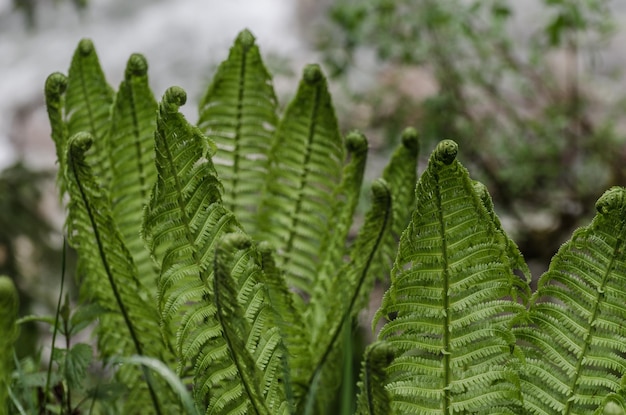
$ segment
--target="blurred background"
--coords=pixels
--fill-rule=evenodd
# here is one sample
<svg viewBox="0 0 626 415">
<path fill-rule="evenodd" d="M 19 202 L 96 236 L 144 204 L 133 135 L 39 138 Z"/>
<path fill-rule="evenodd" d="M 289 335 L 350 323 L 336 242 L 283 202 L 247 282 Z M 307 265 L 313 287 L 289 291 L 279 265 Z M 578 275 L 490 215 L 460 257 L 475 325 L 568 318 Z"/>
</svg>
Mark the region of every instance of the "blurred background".
<svg viewBox="0 0 626 415">
<path fill-rule="evenodd" d="M 56 305 L 60 273 L 63 213 L 54 190 L 55 156 L 43 99 L 44 79 L 54 71 L 66 72 L 78 41 L 85 36 L 93 40 L 110 85 L 119 85 L 128 56 L 135 51 L 147 56 L 152 87 L 158 97 L 171 85 L 183 86 L 190 98 L 183 110 L 193 123 L 196 119 L 196 105 L 219 62 L 225 58 L 237 32 L 247 27 L 254 33 L 273 78 L 280 102 L 284 106 L 295 92 L 301 69 L 307 62 L 320 62 L 329 78 L 342 132 L 357 128 L 366 133 L 372 149 L 367 176 L 370 180 L 378 175 L 405 126 L 415 126 L 422 135 L 422 168 L 437 141 L 449 137 L 460 144 L 460 158 L 473 177 L 487 184 L 505 228 L 518 243 L 536 278 L 548 267 L 550 258 L 575 229 L 593 216 L 595 200 L 611 185 L 626 185 L 626 73 L 626 0 L 226 0 L 0 0 L 0 273 L 14 277 L 22 293 L 24 313 L 52 313 Z"/>
</svg>

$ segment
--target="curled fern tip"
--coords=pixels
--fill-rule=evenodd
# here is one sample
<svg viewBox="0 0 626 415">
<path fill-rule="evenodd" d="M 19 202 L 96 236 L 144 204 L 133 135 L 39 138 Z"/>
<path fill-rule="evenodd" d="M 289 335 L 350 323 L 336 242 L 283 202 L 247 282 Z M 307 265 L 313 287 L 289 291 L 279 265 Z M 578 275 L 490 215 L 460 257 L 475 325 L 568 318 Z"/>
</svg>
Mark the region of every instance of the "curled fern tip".
<svg viewBox="0 0 626 415">
<path fill-rule="evenodd" d="M 402 133 L 402 143 L 405 148 L 409 149 L 412 153 L 416 153 L 419 149 L 419 135 L 416 129 L 412 127 L 407 127 Z"/>
<path fill-rule="evenodd" d="M 304 75 L 303 77 L 305 81 L 309 84 L 315 84 L 323 78 L 322 72 L 320 66 L 316 64 L 310 64 L 305 67 L 304 71 Z"/>
<path fill-rule="evenodd" d="M 87 56 L 94 52 L 95 50 L 93 43 L 90 39 L 86 38 L 84 38 L 79 42 L 78 49 L 83 56 Z"/>
<path fill-rule="evenodd" d="M 79 132 L 70 138 L 68 142 L 71 149 L 72 153 L 77 154 L 81 154 L 81 155 L 91 148 L 93 142 L 93 138 L 91 134 L 86 132 Z"/>
<path fill-rule="evenodd" d="M 613 211 L 618 211 L 623 210 L 626 206 L 626 188 L 616 186 L 606 191 L 598 200 L 596 204 L 596 208 L 599 213 L 604 214 L 608 214 Z"/>
<path fill-rule="evenodd" d="M 147 73 L 148 69 L 148 64 L 146 58 L 140 54 L 136 53 L 132 54 L 128 61 L 126 69 L 126 77 L 135 76 L 143 76 Z"/>
<path fill-rule="evenodd" d="M 180 87 L 176 86 L 172 86 L 165 91 L 163 102 L 170 108 L 172 112 L 178 111 L 178 108 L 186 103 L 187 95 L 184 89 Z"/>
<path fill-rule="evenodd" d="M 389 187 L 386 181 L 382 179 L 376 179 L 372 184 L 372 189 L 373 197 L 377 200 L 391 198 L 391 195 Z"/>
<path fill-rule="evenodd" d="M 46 80 L 45 87 L 45 93 L 48 100 L 53 99 L 57 99 L 66 91 L 68 81 L 66 76 L 59 72 L 55 72 L 48 76 Z"/>
<path fill-rule="evenodd" d="M 366 137 L 361 133 L 357 131 L 351 131 L 346 137 L 346 146 L 349 152 L 360 153 L 367 151 L 368 145 Z"/>
<path fill-rule="evenodd" d="M 456 158 L 458 151 L 458 144 L 451 140 L 442 140 L 437 146 L 433 155 L 436 160 L 441 162 L 449 166 Z"/>
</svg>

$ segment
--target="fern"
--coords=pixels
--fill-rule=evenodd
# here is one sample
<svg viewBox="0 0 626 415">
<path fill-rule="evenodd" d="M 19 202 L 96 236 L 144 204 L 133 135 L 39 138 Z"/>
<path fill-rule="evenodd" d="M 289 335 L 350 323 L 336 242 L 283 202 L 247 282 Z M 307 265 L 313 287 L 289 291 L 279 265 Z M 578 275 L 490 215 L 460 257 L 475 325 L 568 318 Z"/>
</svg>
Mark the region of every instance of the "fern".
<svg viewBox="0 0 626 415">
<path fill-rule="evenodd" d="M 70 244 L 81 254 L 78 265 L 81 278 L 82 295 L 109 310 L 109 314 L 103 316 L 98 327 L 100 351 L 105 358 L 118 354 L 126 354 L 133 353 L 167 359 L 168 348 L 164 345 L 158 331 L 158 323 L 156 311 L 153 305 L 145 301 L 141 294 L 147 292 L 137 278 L 137 271 L 112 217 L 108 200 L 97 183 L 90 168 L 85 161 L 85 154 L 92 144 L 92 137 L 87 133 L 80 133 L 70 138 L 68 142 L 66 157 L 65 181 L 70 197 L 67 224 Z M 156 412 L 161 414 L 161 407 L 156 393 L 151 385 L 149 385 L 150 396 Z M 135 388 L 139 387 L 141 380 L 137 378 L 133 380 L 127 379 Z"/>
<path fill-rule="evenodd" d="M 314 287 L 311 291 L 313 296 L 306 311 L 306 315 L 309 320 L 308 324 L 312 327 L 319 327 L 324 323 L 328 309 L 328 293 L 332 291 L 335 280 L 339 276 L 336 270 L 344 266 L 344 258 L 347 253 L 346 241 L 349 236 L 350 229 L 359 198 L 367 157 L 368 144 L 365 136 L 357 132 L 352 132 L 346 136 L 346 147 L 349 160 L 343 168 L 341 184 L 335 189 L 332 199 L 334 200 L 332 218 L 334 218 L 334 227 L 327 237 L 322 239 L 322 243 L 320 247 L 319 270 L 316 276 Z M 313 333 L 314 338 L 320 333 Z"/>
<path fill-rule="evenodd" d="M 14 343 L 17 338 L 18 331 L 16 322 L 17 320 L 19 304 L 19 299 L 16 287 L 11 279 L 5 276 L 0 276 L 0 350 L 2 350 L 0 357 L 0 415 L 4 415 L 8 414 L 8 395 L 11 375 L 13 367 L 14 351 Z"/>
<path fill-rule="evenodd" d="M 508 367 L 511 357 L 510 349 L 514 344 L 514 339 L 507 331 L 513 317 L 523 309 L 516 303 L 505 298 L 510 294 L 516 278 L 508 262 L 501 260 L 506 242 L 476 193 L 466 171 L 456 159 L 457 147 L 453 141 L 442 141 L 431 156 L 428 167 L 420 179 L 416 191 L 417 205 L 410 225 L 402 237 L 392 275 L 392 284 L 377 315 L 392 317 L 380 331 L 379 340 L 390 342 L 397 355 L 388 368 L 389 381 L 386 386 L 392 396 L 392 407 L 399 413 L 430 414 L 449 414 L 457 411 L 472 413 L 517 413 L 521 404 L 515 371 Z"/>
<path fill-rule="evenodd" d="M 277 103 L 269 74 L 263 64 L 253 35 L 245 29 L 238 36 L 227 60 L 220 65 L 200 105 L 200 118 L 197 124 L 217 146 L 218 150 L 213 159 L 221 181 L 227 191 L 223 193 L 224 205 L 235 214 L 246 231 L 252 235 L 256 235 L 258 226 L 256 216 L 259 197 L 264 187 L 268 170 L 268 155 L 272 144 L 274 131 L 278 122 L 276 112 Z"/>
<path fill-rule="evenodd" d="M 186 351 L 189 332 L 196 332 L 191 327 L 203 321 L 204 315 L 192 316 L 195 311 L 189 305 L 202 302 L 208 294 L 205 284 L 211 272 L 210 264 L 214 249 L 212 243 L 216 235 L 233 231 L 236 225 L 234 217 L 221 206 L 220 185 L 210 159 L 206 158 L 211 150 L 208 142 L 198 129 L 190 126 L 177 109 L 186 102 L 186 93 L 179 88 L 173 87 L 167 90 L 159 107 L 155 137 L 156 165 L 158 176 L 145 212 L 143 225 L 144 235 L 160 270 L 158 281 L 158 307 L 163 334 L 166 338 L 171 331 L 177 332 L 177 353 L 180 363 L 179 373 L 187 363 L 189 356 Z M 199 318 L 199 321 L 188 319 L 192 317 Z"/>
<path fill-rule="evenodd" d="M 64 192 L 63 174 L 65 163 L 65 149 L 68 136 L 67 126 L 65 122 L 63 109 L 64 105 L 64 94 L 67 88 L 67 77 L 59 72 L 56 72 L 48 76 L 45 85 L 45 98 L 47 111 L 51 129 L 51 137 L 54 142 L 56 150 L 57 160 L 59 164 L 59 171 L 57 177 L 57 183 L 61 196 Z"/>
<path fill-rule="evenodd" d="M 337 274 L 329 291 L 325 302 L 327 309 L 324 322 L 313 333 L 312 361 L 310 365 L 309 377 L 305 384 L 314 385 L 319 380 L 320 384 L 317 391 L 309 389 L 309 394 L 313 391 L 318 395 L 319 404 L 323 409 L 325 403 L 322 397 L 332 396 L 332 392 L 336 389 L 336 367 L 340 349 L 337 344 L 344 325 L 349 324 L 366 303 L 367 293 L 371 290 L 374 274 L 370 272 L 387 227 L 390 225 L 392 212 L 390 191 L 384 180 L 374 182 L 372 187 L 373 199 L 372 207 L 366 216 L 365 222 L 358 235 L 350 254 L 351 260 L 338 270 Z"/>
<path fill-rule="evenodd" d="M 67 88 L 65 92 L 65 106 L 64 110 L 67 128 L 67 137 L 71 137 L 80 132 L 89 132 L 93 138 L 95 149 L 89 156 L 95 176 L 99 178 L 104 186 L 108 188 L 110 177 L 109 141 L 108 137 L 110 125 L 109 119 L 111 108 L 114 98 L 114 91 L 106 81 L 93 44 L 89 39 L 82 39 L 79 44 L 73 56 L 69 70 Z"/>
<path fill-rule="evenodd" d="M 417 181 L 417 163 L 419 155 L 419 140 L 417 130 L 409 127 L 403 131 L 400 144 L 393 153 L 389 162 L 383 172 L 382 178 L 388 183 L 392 194 L 392 222 L 386 231 L 378 256 L 374 264 L 375 269 L 373 271 L 379 279 L 385 278 L 389 273 L 393 265 L 399 240 L 402 233 L 406 228 L 410 220 L 415 203 L 415 189 L 414 185 Z"/>
<path fill-rule="evenodd" d="M 278 127 L 270 155 L 268 178 L 259 213 L 260 238 L 271 242 L 278 249 L 277 265 L 284 270 L 288 283 L 298 289 L 307 297 L 316 281 L 322 240 L 330 231 L 334 201 L 332 196 L 341 179 L 341 172 L 344 159 L 344 149 L 325 79 L 318 65 L 310 65 L 305 68 L 296 96 L 289 105 Z"/>
<path fill-rule="evenodd" d="M 390 273 L 391 285 L 374 320 L 386 319 L 376 342 L 365 350 L 359 386 L 357 414 L 616 414 L 625 412 L 626 342 L 624 227 L 626 188 L 613 188 L 598 200 L 596 218 L 561 248 L 532 296 L 529 289 L 530 273 L 516 244 L 503 230 L 486 187 L 472 180 L 457 158 L 458 146 L 447 139 L 436 147 L 422 176 L 417 180 L 418 134 L 407 128 L 381 178 L 372 184 L 372 204 L 354 241 L 349 243 L 367 156 L 367 139 L 357 131 L 341 137 L 323 74 L 317 65 L 306 66 L 296 95 L 279 121 L 271 80 L 251 33 L 244 30 L 219 68 L 200 105 L 200 126 L 194 126 L 179 112 L 188 95 L 179 87 L 170 87 L 158 104 L 148 86 L 147 63 L 141 55 L 132 55 L 117 93 L 107 85 L 91 42 L 82 39 L 73 58 L 68 77 L 54 72 L 46 82 L 46 101 L 60 168 L 59 187 L 68 197 L 67 231 L 71 245 L 77 250 L 80 300 L 105 309 L 95 330 L 100 355 L 105 361 L 126 362 L 115 375 L 133 391 L 120 406 L 125 413 L 181 413 L 180 398 L 186 409 L 207 414 L 322 414 L 332 412 L 331 403 L 340 383 L 345 333 L 366 303 L 375 280 Z M 67 378 L 69 387 L 79 387 L 80 375 L 89 361 L 89 347 L 80 344 L 60 354 L 80 363 Z M 13 294 L 0 318 L 7 349 L 15 338 Z M 11 361 L 0 362 L 0 402 L 4 393 Z M 0 297 L 8 292 L 0 277 Z M 154 376 L 149 366 L 165 377 Z"/>
<path fill-rule="evenodd" d="M 621 391 L 621 380 L 626 372 L 626 330 L 626 308 L 624 300 L 626 296 L 626 258 L 624 254 L 624 223 L 626 192 L 625 188 L 612 188 L 599 199 L 596 205 L 598 212 L 590 225 L 575 232 L 571 240 L 564 244 L 553 260 L 548 271 L 540 278 L 538 289 L 532 298 L 527 325 L 517 328 L 516 335 L 523 342 L 526 359 L 522 379 L 522 389 L 528 413 L 537 414 L 592 414 L 606 396 Z"/>
<path fill-rule="evenodd" d="M 110 155 L 111 175 L 110 194 L 113 217 L 121 232 L 125 243 L 137 267 L 139 279 L 148 290 L 150 295 L 149 300 L 153 300 L 156 294 L 155 280 L 156 274 L 153 263 L 141 237 L 142 215 L 138 214 L 147 204 L 151 188 L 156 179 L 156 169 L 154 161 L 154 132 L 156 124 L 155 114 L 157 109 L 157 103 L 149 87 L 147 73 L 148 66 L 144 57 L 138 54 L 132 54 L 128 61 L 124 79 L 116 93 L 111 115 L 110 130 Z"/>
<path fill-rule="evenodd" d="M 236 356 L 250 354 L 264 374 L 264 398 L 274 403 L 268 406 L 278 412 L 284 400 L 276 390 L 275 379 L 279 375 L 280 358 L 273 358 L 278 346 L 277 328 L 273 332 L 267 317 L 270 311 L 261 305 L 266 301 L 257 281 L 261 268 L 249 256 L 234 273 L 238 277 L 229 282 L 243 308 L 249 329 L 237 333 L 245 343 L 246 350 L 241 350 L 239 342 L 226 341 L 228 331 L 218 311 L 213 262 L 218 241 L 225 234 L 242 231 L 233 214 L 222 205 L 220 184 L 209 156 L 213 150 L 207 138 L 196 128 L 188 124 L 177 108 L 185 102 L 186 96 L 180 88 L 169 88 L 160 105 L 157 119 L 156 148 L 156 161 L 158 176 L 144 219 L 145 237 L 155 256 L 159 261 L 161 272 L 159 279 L 159 308 L 166 338 L 169 328 L 176 331 L 176 348 L 179 361 L 179 373 L 184 376 L 193 375 L 196 399 L 207 409 L 207 413 L 241 413 L 257 399 L 244 394 L 239 380 L 247 376 L 238 370 Z M 219 287 L 225 287 L 226 283 L 222 281 Z"/>
<path fill-rule="evenodd" d="M 388 343 L 375 343 L 369 346 L 365 353 L 359 386 L 361 390 L 358 401 L 357 415 L 392 415 L 391 400 L 388 391 L 383 387 L 387 382 L 386 368 L 392 362 L 394 357 L 393 350 Z"/>
</svg>

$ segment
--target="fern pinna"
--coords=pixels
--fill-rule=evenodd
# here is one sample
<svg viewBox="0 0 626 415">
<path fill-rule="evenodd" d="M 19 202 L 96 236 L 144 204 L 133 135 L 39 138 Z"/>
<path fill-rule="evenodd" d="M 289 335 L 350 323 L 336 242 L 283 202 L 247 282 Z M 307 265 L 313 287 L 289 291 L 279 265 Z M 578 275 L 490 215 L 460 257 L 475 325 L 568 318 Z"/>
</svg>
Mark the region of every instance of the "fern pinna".
<svg viewBox="0 0 626 415">
<path fill-rule="evenodd" d="M 517 328 L 516 335 L 524 348 L 527 363 L 522 372 L 524 399 L 529 413 L 590 413 L 617 398 L 624 414 L 623 382 L 626 371 L 626 258 L 624 254 L 626 206 L 626 189 L 616 187 L 607 191 L 596 203 L 597 215 L 589 226 L 576 231 L 571 240 L 564 244 L 553 259 L 549 269 L 540 279 L 538 289 L 532 297 L 530 311 L 524 325 Z"/>
<path fill-rule="evenodd" d="M 168 88 L 158 103 L 148 86 L 147 63 L 141 55 L 132 55 L 118 91 L 108 87 L 91 41 L 80 41 L 67 77 L 55 72 L 46 81 L 46 101 L 60 168 L 59 189 L 68 202 L 67 237 L 79 256 L 80 302 L 97 303 L 103 311 L 95 332 L 100 356 L 106 361 L 136 354 L 135 362 L 161 361 L 176 373 L 181 384 L 174 390 L 146 365 L 141 371 L 124 364 L 115 373 L 133 392 L 118 404 L 119 413 L 181 413 L 180 391 L 190 390 L 199 414 L 337 414 L 333 403 L 342 378 L 343 338 L 366 303 L 373 284 L 390 274 L 390 285 L 376 318 L 386 320 L 375 343 L 366 348 L 355 405 L 357 414 L 583 414 L 626 413 L 624 342 L 625 309 L 623 244 L 626 190 L 615 187 L 599 200 L 597 217 L 565 244 L 540 282 L 538 291 L 530 296 L 528 269 L 515 243 L 504 232 L 485 186 L 472 180 L 457 158 L 458 145 L 450 140 L 441 141 L 433 152 L 421 177 L 417 179 L 418 134 L 407 128 L 381 179 L 372 182 L 370 207 L 354 239 L 350 234 L 362 187 L 368 147 L 366 138 L 357 131 L 341 136 L 326 81 L 319 65 L 307 65 L 295 96 L 281 117 L 269 74 L 250 31 L 241 32 L 200 102 L 197 127 L 179 112 L 188 95 L 179 87 Z"/>
</svg>

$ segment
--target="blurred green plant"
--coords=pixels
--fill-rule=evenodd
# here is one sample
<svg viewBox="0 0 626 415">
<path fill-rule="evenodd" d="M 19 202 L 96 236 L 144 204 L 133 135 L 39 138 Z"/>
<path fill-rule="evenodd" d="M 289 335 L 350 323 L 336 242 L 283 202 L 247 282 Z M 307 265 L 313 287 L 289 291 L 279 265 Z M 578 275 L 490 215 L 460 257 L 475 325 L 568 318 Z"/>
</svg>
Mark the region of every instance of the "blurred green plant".
<svg viewBox="0 0 626 415">
<path fill-rule="evenodd" d="M 39 305 L 53 310 L 53 298 L 46 295 L 51 287 L 56 285 L 60 254 L 59 247 L 55 246 L 51 237 L 55 231 L 42 209 L 43 191 L 46 181 L 52 181 L 52 176 L 49 172 L 32 170 L 19 161 L 0 172 L 0 275 L 7 275 L 19 282 L 18 287 L 20 294 L 20 314 L 30 314 L 35 297 Z M 37 330 L 33 322 L 22 326 L 16 349 L 19 357 L 33 354 L 36 346 Z"/>
<path fill-rule="evenodd" d="M 593 64 L 583 64 L 583 58 L 600 50 L 613 32 L 613 21 L 608 3 L 603 1 L 545 0 L 537 3 L 539 20 L 531 27 L 525 27 L 523 37 L 513 31 L 518 12 L 512 2 L 500 0 L 445 1 L 429 0 L 337 0 L 330 10 L 331 28 L 323 28 L 318 44 L 335 76 L 349 76 L 359 71 L 357 57 L 364 51 L 374 51 L 380 61 L 398 72 L 420 71 L 431 85 L 432 93 L 415 96 L 408 91 L 416 86 L 405 77 L 354 95 L 355 100 L 372 104 L 369 129 L 394 138 L 398 125 L 416 125 L 426 143 L 430 144 L 446 137 L 453 137 L 461 144 L 479 178 L 491 189 L 499 206 L 522 221 L 529 206 L 545 211 L 551 219 L 546 243 L 553 244 L 553 252 L 581 217 L 593 213 L 588 209 L 607 186 L 625 183 L 623 146 L 626 141 L 615 127 L 615 119 L 621 111 L 600 111 L 592 92 L 582 87 L 593 74 Z"/>
<path fill-rule="evenodd" d="M 37 8 L 42 4 L 36 0 L 13 0 L 14 9 L 22 13 L 23 13 L 26 23 L 27 27 L 32 28 L 36 27 L 37 21 Z M 88 0 L 71 0 L 71 2 L 75 7 L 79 12 L 88 6 Z M 55 3 L 59 3 L 63 0 L 55 0 Z"/>
</svg>

